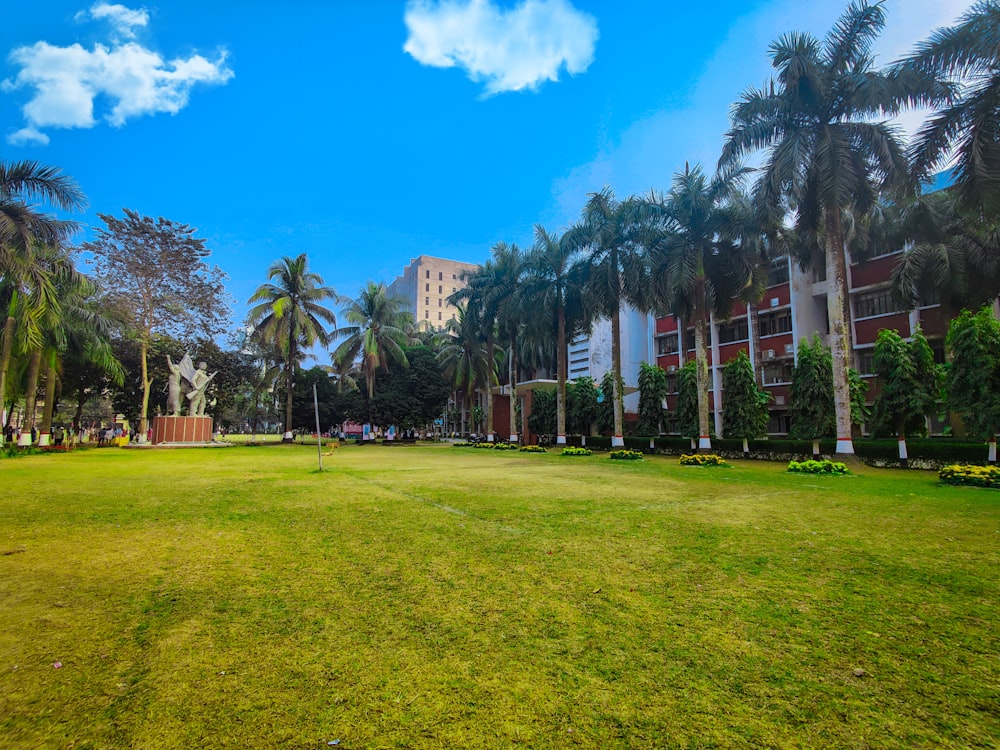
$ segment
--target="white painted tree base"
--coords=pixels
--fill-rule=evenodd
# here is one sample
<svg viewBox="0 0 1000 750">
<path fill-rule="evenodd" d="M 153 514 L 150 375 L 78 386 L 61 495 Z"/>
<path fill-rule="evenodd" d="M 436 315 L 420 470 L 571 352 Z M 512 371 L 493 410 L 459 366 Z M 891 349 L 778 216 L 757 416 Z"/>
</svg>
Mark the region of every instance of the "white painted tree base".
<svg viewBox="0 0 1000 750">
<path fill-rule="evenodd" d="M 615 448 L 624 447 L 624 440 L 623 436 L 617 435 L 613 436 L 611 445 Z"/>
</svg>

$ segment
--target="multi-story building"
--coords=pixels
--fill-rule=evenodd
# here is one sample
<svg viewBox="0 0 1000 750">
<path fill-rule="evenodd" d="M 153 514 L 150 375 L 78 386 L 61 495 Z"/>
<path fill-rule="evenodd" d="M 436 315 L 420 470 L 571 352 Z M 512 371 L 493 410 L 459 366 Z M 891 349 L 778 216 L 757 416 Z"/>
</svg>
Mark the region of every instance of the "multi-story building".
<svg viewBox="0 0 1000 750">
<path fill-rule="evenodd" d="M 823 269 L 803 271 L 787 256 L 771 263 L 766 294 L 757 306 L 760 336 L 760 361 L 753 364 L 762 370 L 764 387 L 772 395 L 769 433 L 777 435 L 788 433 L 790 385 L 799 340 L 817 333 L 829 346 L 829 324 L 826 305 L 831 286 Z M 855 368 L 869 383 L 868 400 L 872 401 L 878 392 L 872 366 L 873 352 L 878 331 L 884 328 L 896 329 L 905 339 L 919 326 L 934 350 L 937 361 L 944 362 L 944 338 L 949 320 L 936 300 L 926 300 L 914 310 L 900 310 L 894 305 L 890 291 L 891 274 L 900 256 L 901 251 L 850 264 L 848 270 L 848 306 L 852 346 L 850 366 Z M 716 432 L 722 435 L 722 367 L 742 349 L 754 359 L 750 343 L 749 306 L 736 304 L 728 321 L 710 317 L 709 351 L 710 379 L 710 407 Z M 672 316 L 657 318 L 654 337 L 656 361 L 668 374 L 668 405 L 671 410 L 677 405 L 677 369 L 694 355 L 693 329 Z"/>
<path fill-rule="evenodd" d="M 444 327 L 446 321 L 456 317 L 457 308 L 448 302 L 448 296 L 467 285 L 463 277 L 479 267 L 473 264 L 421 255 L 409 262 L 402 272 L 388 287 L 389 293 L 404 299 L 418 324 L 436 328 Z"/>
</svg>

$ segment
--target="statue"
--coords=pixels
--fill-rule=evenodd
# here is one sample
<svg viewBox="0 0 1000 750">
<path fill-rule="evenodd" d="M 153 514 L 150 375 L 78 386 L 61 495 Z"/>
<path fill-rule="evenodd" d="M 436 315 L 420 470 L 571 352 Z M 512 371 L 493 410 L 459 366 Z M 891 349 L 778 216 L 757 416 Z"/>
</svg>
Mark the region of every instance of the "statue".
<svg viewBox="0 0 1000 750">
<path fill-rule="evenodd" d="M 206 396 L 206 390 L 208 385 L 218 372 L 207 374 L 207 364 L 204 362 L 200 362 L 197 370 L 194 371 L 191 381 L 192 389 L 188 392 L 186 396 L 189 401 L 189 416 L 204 416 L 207 401 Z"/>
<path fill-rule="evenodd" d="M 173 363 L 168 354 L 167 358 L 169 373 L 167 387 L 167 416 L 180 416 L 181 406 L 181 370 L 179 365 Z"/>
<path fill-rule="evenodd" d="M 180 416 L 181 408 L 182 379 L 187 382 L 187 386 L 184 390 L 184 395 L 188 403 L 188 416 L 204 416 L 207 402 L 206 389 L 217 373 L 208 374 L 206 362 L 200 362 L 196 369 L 189 355 L 185 354 L 183 358 L 179 363 L 175 364 L 167 357 L 168 367 L 170 371 L 167 386 L 168 391 L 167 410 L 169 416 Z"/>
</svg>

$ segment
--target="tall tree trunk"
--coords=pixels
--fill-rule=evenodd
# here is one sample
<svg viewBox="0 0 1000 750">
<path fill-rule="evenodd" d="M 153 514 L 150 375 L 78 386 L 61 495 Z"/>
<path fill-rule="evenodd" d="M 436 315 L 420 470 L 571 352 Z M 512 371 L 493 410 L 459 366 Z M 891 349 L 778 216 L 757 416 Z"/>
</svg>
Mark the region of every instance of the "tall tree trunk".
<svg viewBox="0 0 1000 750">
<path fill-rule="evenodd" d="M 566 445 L 566 383 L 568 375 L 566 344 L 566 316 L 565 307 L 560 303 L 557 313 L 557 445 Z"/>
<path fill-rule="evenodd" d="M 748 319 L 750 346 L 750 356 L 752 360 L 756 385 L 759 391 L 763 389 L 763 366 L 761 352 L 761 347 L 758 304 L 752 303 L 748 305 Z"/>
<path fill-rule="evenodd" d="M 152 383 L 152 379 L 149 376 L 147 357 L 148 357 L 148 345 L 145 337 L 140 344 L 141 373 L 143 384 L 143 397 L 140 418 L 139 431 L 136 437 L 137 442 L 141 443 L 145 443 L 148 430 L 148 407 Z"/>
<path fill-rule="evenodd" d="M 488 381 L 485 388 L 486 410 L 485 418 L 486 424 L 487 442 L 494 442 L 493 411 L 493 386 L 496 379 L 495 346 L 495 339 L 492 333 L 488 336 L 488 344 L 487 348 L 488 358 Z"/>
<path fill-rule="evenodd" d="M 32 430 L 35 425 L 35 416 L 38 379 L 41 361 L 41 349 L 32 352 L 30 357 L 27 378 L 27 385 L 25 391 L 25 414 L 24 425 L 18 445 L 24 447 L 32 445 L 31 434 Z"/>
<path fill-rule="evenodd" d="M 509 412 L 510 442 L 514 443 L 518 441 L 518 431 L 515 406 L 517 402 L 516 387 L 518 368 L 519 370 L 516 345 L 516 339 L 512 337 L 510 343 L 509 366 L 508 378 L 509 380 Z"/>
<path fill-rule="evenodd" d="M 621 367 L 621 354 L 620 297 L 618 307 L 611 316 L 612 332 L 612 338 L 613 400 L 614 434 L 612 440 L 612 447 L 624 447 L 623 432 L 623 403 Z"/>
<path fill-rule="evenodd" d="M 292 427 L 292 411 L 293 381 L 294 379 L 293 366 L 295 355 L 295 348 L 294 335 L 290 334 L 289 338 L 288 355 L 286 363 L 286 402 L 284 431 L 282 441 L 288 443 L 293 442 L 294 438 Z"/>
<path fill-rule="evenodd" d="M 2 346 L 0 349 L 0 405 L 6 403 L 6 388 L 7 374 L 11 358 L 16 319 L 12 314 L 7 315 L 3 331 Z M 0 433 L 0 446 L 3 445 L 4 438 L 2 430 Z M 8 413 L 7 420 L 11 417 Z"/>
<path fill-rule="evenodd" d="M 826 216 L 825 250 L 828 279 L 827 309 L 830 322 L 831 351 L 833 362 L 833 382 L 837 441 L 836 454 L 855 454 L 851 432 L 850 395 L 848 372 L 850 352 L 849 320 L 845 314 L 845 304 L 847 292 L 847 272 L 842 229 L 839 212 L 834 209 L 828 209 Z"/>
<path fill-rule="evenodd" d="M 49 446 L 52 429 L 52 425 L 56 392 L 56 373 L 52 360 L 46 356 L 41 363 L 41 370 L 45 377 L 45 390 L 43 416 L 39 432 L 39 447 Z"/>
<path fill-rule="evenodd" d="M 699 279 L 695 292 L 693 311 L 695 317 L 694 326 L 698 420 L 699 439 L 698 446 L 698 451 L 711 451 L 711 432 L 709 424 L 708 384 L 709 377 L 707 352 L 706 348 L 708 323 L 705 310 L 706 296 L 704 279 Z"/>
</svg>

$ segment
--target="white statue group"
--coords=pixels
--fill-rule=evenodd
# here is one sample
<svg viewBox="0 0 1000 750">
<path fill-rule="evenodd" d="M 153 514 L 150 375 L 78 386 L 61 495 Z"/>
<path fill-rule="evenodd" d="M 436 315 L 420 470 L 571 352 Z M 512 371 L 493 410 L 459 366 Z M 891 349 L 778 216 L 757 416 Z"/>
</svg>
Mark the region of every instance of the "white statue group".
<svg viewBox="0 0 1000 750">
<path fill-rule="evenodd" d="M 209 384 L 216 375 L 217 371 L 209 375 L 207 371 L 207 364 L 201 361 L 196 369 L 189 355 L 185 354 L 182 360 L 175 365 L 167 355 L 169 373 L 167 387 L 167 416 L 181 416 L 182 393 L 188 403 L 188 416 L 204 416 L 207 402 L 206 391 Z M 187 382 L 182 386 L 182 379 Z"/>
</svg>

